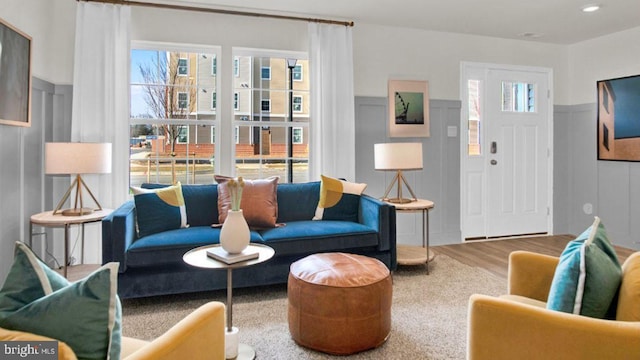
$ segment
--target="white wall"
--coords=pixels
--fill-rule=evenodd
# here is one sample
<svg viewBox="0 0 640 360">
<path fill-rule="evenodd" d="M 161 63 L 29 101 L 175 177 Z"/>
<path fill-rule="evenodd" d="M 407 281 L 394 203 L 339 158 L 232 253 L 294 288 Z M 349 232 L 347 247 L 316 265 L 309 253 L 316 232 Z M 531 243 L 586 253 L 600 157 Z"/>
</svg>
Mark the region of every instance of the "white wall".
<svg viewBox="0 0 640 360">
<path fill-rule="evenodd" d="M 73 50 L 75 26 L 75 12 L 76 0 L 3 0 L 1 17 L 23 32 L 32 37 L 32 75 L 58 85 L 71 84 L 73 71 Z"/>
<path fill-rule="evenodd" d="M 569 101 L 567 47 L 561 45 L 545 44 L 528 41 L 510 40 L 479 36 L 447 33 L 356 23 L 354 30 L 355 94 L 359 96 L 387 96 L 387 80 L 394 77 L 429 80 L 430 99 L 459 99 L 460 61 L 465 61 L 535 66 L 552 68 L 554 72 L 554 103 L 565 104 Z"/>
<path fill-rule="evenodd" d="M 596 103 L 596 81 L 606 79 L 640 74 L 640 27 L 633 29 L 608 35 L 569 46 L 569 86 L 571 90 L 570 97 L 570 104 Z"/>
</svg>

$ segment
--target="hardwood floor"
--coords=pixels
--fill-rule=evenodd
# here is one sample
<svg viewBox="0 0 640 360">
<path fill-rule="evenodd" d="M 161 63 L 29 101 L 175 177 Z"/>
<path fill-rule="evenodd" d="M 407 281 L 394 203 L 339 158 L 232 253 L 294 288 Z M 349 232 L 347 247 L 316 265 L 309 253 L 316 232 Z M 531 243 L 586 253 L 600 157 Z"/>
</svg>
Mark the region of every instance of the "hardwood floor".
<svg viewBox="0 0 640 360">
<path fill-rule="evenodd" d="M 468 265 L 483 268 L 487 270 L 493 274 L 506 280 L 507 276 L 508 262 L 509 254 L 513 251 L 522 250 L 557 256 L 561 254 L 567 243 L 576 237 L 572 235 L 557 235 L 553 236 L 546 236 L 471 242 L 461 244 L 434 246 L 430 247 L 436 255 L 441 254 L 446 255 Z M 615 246 L 616 252 L 621 263 L 631 254 L 636 251 L 631 249 Z"/>
</svg>

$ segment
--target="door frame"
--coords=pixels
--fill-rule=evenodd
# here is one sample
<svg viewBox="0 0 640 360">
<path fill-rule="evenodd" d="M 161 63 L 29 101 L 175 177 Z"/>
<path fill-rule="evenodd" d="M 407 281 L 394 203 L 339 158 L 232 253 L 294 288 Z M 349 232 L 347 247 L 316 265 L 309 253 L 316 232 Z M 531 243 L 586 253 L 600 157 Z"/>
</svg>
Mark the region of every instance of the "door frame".
<svg viewBox="0 0 640 360">
<path fill-rule="evenodd" d="M 467 81 L 471 73 L 477 73 L 479 69 L 485 74 L 482 88 L 486 87 L 487 73 L 490 70 L 497 70 L 531 72 L 546 74 L 548 83 L 548 112 L 547 116 L 548 142 L 547 170 L 548 174 L 547 185 L 548 192 L 547 197 L 547 206 L 548 210 L 547 225 L 547 234 L 553 235 L 553 177 L 554 155 L 553 118 L 554 108 L 553 98 L 553 68 L 501 64 L 470 62 L 463 61 L 460 66 L 460 97 L 461 101 L 460 134 L 460 224 L 461 243 L 466 242 L 467 233 L 465 225 L 465 218 L 464 214 L 466 205 L 467 193 L 466 185 L 467 167 L 468 135 L 469 130 L 468 125 L 469 109 L 468 104 Z M 481 149 L 487 149 L 486 137 L 484 133 L 484 127 L 481 126 L 480 132 L 481 144 Z M 485 197 L 483 206 L 486 210 L 488 201 Z M 486 96 L 483 96 L 482 102 L 486 100 Z M 487 165 L 485 161 L 485 174 Z M 484 183 L 483 188 L 487 189 Z"/>
</svg>

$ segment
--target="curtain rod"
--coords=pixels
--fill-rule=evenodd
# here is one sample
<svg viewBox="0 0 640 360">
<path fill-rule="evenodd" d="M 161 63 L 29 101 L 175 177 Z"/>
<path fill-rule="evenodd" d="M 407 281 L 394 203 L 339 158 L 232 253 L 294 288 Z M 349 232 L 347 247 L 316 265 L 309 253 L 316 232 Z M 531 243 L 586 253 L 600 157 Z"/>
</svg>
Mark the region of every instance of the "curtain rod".
<svg viewBox="0 0 640 360">
<path fill-rule="evenodd" d="M 348 26 L 354 26 L 354 21 L 340 21 L 327 19 L 309 18 L 294 16 L 261 13 L 232 10 L 218 9 L 214 8 L 190 6 L 167 4 L 127 0 L 78 0 L 76 1 L 106 3 L 120 5 L 140 6 L 167 9 L 193 11 L 222 14 L 244 16 L 258 17 L 288 20 L 302 21 Z"/>
</svg>

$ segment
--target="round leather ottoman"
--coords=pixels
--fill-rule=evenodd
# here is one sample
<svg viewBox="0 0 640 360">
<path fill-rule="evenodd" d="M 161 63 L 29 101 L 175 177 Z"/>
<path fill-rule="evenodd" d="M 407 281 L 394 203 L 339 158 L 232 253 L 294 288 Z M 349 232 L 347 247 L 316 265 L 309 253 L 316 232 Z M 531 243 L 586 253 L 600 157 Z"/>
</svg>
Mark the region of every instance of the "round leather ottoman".
<svg viewBox="0 0 640 360">
<path fill-rule="evenodd" d="M 346 355 L 374 348 L 384 343 L 390 333 L 391 325 L 392 282 L 388 268 L 379 260 L 359 255 L 340 253 L 322 253 L 308 256 L 291 264 L 288 280 L 288 320 L 290 332 L 295 342 L 306 347 L 331 354 Z"/>
</svg>

